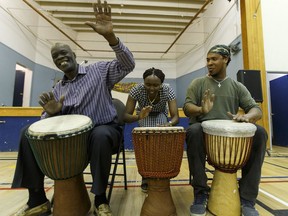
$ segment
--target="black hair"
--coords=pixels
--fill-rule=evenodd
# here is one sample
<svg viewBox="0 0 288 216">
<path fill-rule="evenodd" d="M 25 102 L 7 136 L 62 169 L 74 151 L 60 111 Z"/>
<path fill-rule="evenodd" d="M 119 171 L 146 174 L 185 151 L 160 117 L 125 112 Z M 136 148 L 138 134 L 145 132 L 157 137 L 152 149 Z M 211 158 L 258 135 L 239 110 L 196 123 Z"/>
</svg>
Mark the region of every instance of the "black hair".
<svg viewBox="0 0 288 216">
<path fill-rule="evenodd" d="M 153 66 L 152 68 L 146 70 L 143 75 L 143 79 L 144 79 L 149 76 L 152 75 L 154 75 L 158 77 L 161 81 L 161 83 L 163 83 L 165 78 L 165 74 L 161 71 L 163 70 L 157 69 L 156 70 Z"/>
</svg>

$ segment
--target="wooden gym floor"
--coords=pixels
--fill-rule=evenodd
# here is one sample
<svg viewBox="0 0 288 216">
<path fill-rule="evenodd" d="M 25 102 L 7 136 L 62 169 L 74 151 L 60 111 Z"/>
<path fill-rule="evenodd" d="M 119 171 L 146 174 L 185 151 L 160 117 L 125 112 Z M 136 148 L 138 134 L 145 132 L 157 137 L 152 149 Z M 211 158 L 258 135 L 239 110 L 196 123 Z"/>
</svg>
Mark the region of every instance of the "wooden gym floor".
<svg viewBox="0 0 288 216">
<path fill-rule="evenodd" d="M 273 150 L 266 154 L 265 161 L 263 165 L 262 174 L 259 193 L 256 206 L 261 216 L 269 216 L 273 215 L 277 216 L 288 215 L 288 147 L 273 146 Z M 123 190 L 123 177 L 116 177 L 116 181 L 112 195 L 111 202 L 112 211 L 115 216 L 135 216 L 140 215 L 141 208 L 146 194 L 141 191 L 140 187 L 141 181 L 141 177 L 138 173 L 135 158 L 134 151 L 126 151 L 126 156 L 128 184 L 128 191 Z M 13 178 L 16 162 L 17 152 L 0 152 L 0 216 L 9 216 L 19 208 L 26 203 L 28 194 L 26 189 L 11 189 L 11 183 Z M 189 183 L 189 173 L 186 152 L 184 152 L 181 168 L 179 175 L 171 180 L 171 192 L 177 211 L 178 216 L 189 216 L 189 207 L 193 200 L 193 190 Z M 53 179 L 45 178 L 45 187 L 48 198 L 51 199 L 53 192 Z M 85 180 L 89 181 L 91 178 L 85 175 Z M 212 179 L 212 174 L 208 173 L 208 177 Z M 93 196 L 90 192 L 91 201 L 93 202 Z M 207 165 L 207 169 L 213 169 L 211 166 Z M 122 165 L 117 168 L 121 171 Z M 87 185 L 88 192 L 90 190 L 89 185 Z M 239 170 L 238 176 L 241 175 Z M 211 179 L 208 183 L 211 184 Z"/>
</svg>

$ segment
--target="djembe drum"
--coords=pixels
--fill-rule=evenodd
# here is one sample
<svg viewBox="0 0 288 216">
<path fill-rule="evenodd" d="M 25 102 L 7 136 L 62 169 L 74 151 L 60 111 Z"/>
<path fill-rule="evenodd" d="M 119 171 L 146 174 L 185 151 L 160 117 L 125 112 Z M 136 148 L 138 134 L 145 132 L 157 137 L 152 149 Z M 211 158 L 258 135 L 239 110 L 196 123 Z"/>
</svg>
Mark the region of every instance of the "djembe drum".
<svg viewBox="0 0 288 216">
<path fill-rule="evenodd" d="M 240 215 L 240 199 L 237 181 L 237 170 L 244 166 L 249 158 L 250 154 L 253 137 L 257 127 L 251 123 L 238 122 L 231 120 L 211 120 L 202 122 L 202 126 L 204 134 L 205 144 L 207 155 L 207 162 L 214 167 L 215 171 L 208 203 L 208 211 L 214 215 L 228 216 L 235 215 L 235 216 Z"/>
<path fill-rule="evenodd" d="M 184 147 L 185 135 L 185 131 L 183 127 L 140 127 L 133 129 L 132 134 L 135 156 L 139 174 L 148 180 L 148 192 L 141 210 L 141 216 L 168 216 L 177 215 L 175 206 L 171 195 L 170 186 L 170 179 L 176 177 L 179 173 L 181 165 Z"/>
<path fill-rule="evenodd" d="M 84 216 L 89 212 L 91 204 L 83 178 L 83 172 L 88 164 L 88 136 L 93 126 L 90 118 L 83 115 L 63 115 L 47 118 L 33 123 L 28 129 L 26 134 L 38 165 L 44 174 L 55 181 L 54 192 L 54 201 L 53 216 Z"/>
</svg>

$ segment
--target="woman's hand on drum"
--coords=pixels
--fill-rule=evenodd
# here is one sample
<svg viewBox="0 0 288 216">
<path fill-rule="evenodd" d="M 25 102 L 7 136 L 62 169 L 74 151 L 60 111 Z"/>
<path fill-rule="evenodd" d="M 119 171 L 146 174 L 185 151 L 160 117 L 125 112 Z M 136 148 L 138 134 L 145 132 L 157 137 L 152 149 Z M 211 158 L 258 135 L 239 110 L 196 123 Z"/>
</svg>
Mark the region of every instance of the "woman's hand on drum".
<svg viewBox="0 0 288 216">
<path fill-rule="evenodd" d="M 152 106 L 148 106 L 144 107 L 139 113 L 138 116 L 138 120 L 140 120 L 146 118 L 152 110 Z"/>
<path fill-rule="evenodd" d="M 212 93 L 210 89 L 209 89 L 205 91 L 203 98 L 201 102 L 201 113 L 203 114 L 207 114 L 212 108 L 214 104 L 215 95 L 213 94 Z"/>
<path fill-rule="evenodd" d="M 56 101 L 54 96 L 52 92 L 48 92 L 50 93 L 44 93 L 41 95 L 40 96 L 40 100 L 38 101 L 40 105 L 44 108 L 45 112 L 50 116 L 56 115 L 55 114 L 60 112 L 62 108 L 64 99 L 64 95 L 63 97 L 62 95 L 59 101 Z"/>
<path fill-rule="evenodd" d="M 172 123 L 168 122 L 163 124 L 158 124 L 155 126 L 160 127 L 172 127 L 173 126 Z"/>
</svg>

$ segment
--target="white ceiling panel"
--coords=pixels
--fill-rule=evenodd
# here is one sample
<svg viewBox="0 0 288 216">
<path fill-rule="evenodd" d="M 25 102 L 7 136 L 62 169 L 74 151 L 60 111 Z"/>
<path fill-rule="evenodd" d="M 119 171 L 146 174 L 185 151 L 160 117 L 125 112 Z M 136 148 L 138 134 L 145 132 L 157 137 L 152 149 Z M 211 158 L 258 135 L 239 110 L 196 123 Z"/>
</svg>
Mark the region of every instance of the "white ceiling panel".
<svg viewBox="0 0 288 216">
<path fill-rule="evenodd" d="M 201 17 L 209 5 L 210 0 L 107 0 L 108 4 L 111 5 L 112 11 L 113 28 L 115 33 L 133 53 L 136 59 L 174 60 L 180 57 L 194 48 L 202 44 L 209 33 L 203 31 L 203 25 L 199 21 Z M 38 22 L 39 25 L 44 20 L 47 24 L 38 26 L 31 20 L 25 19 L 24 24 L 36 35 L 42 40 L 46 40 L 49 44 L 57 41 L 69 43 L 73 45 L 75 53 L 83 59 L 88 58 L 101 58 L 106 59 L 115 56 L 105 41 L 104 38 L 98 35 L 88 26 L 84 24 L 87 21 L 95 21 L 92 5 L 97 0 L 23 0 L 31 9 L 32 13 L 36 13 L 41 17 Z M 49 35 L 50 27 L 59 32 L 53 36 Z M 14 8 L 15 11 L 20 9 Z"/>
</svg>

